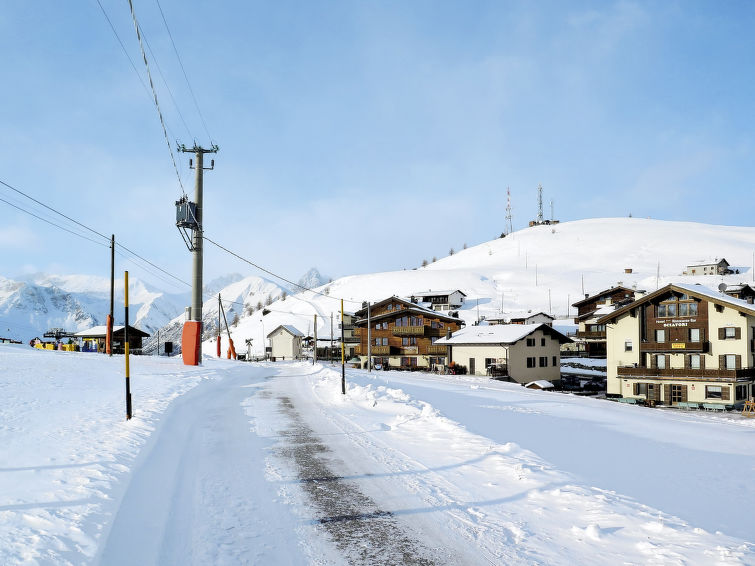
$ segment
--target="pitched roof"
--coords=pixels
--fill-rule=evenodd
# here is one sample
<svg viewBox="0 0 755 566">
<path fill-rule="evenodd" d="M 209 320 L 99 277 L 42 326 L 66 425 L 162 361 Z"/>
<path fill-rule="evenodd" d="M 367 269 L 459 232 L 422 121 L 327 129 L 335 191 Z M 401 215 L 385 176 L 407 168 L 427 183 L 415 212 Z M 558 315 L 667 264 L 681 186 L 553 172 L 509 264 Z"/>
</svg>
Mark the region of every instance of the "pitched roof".
<svg viewBox="0 0 755 566">
<path fill-rule="evenodd" d="M 461 319 L 440 313 L 440 312 L 399 297 L 393 296 L 371 305 L 372 309 L 382 306 L 392 301 L 400 302 L 404 308 L 387 312 L 370 318 L 374 321 L 393 316 L 397 314 L 410 313 L 420 314 L 449 322 L 457 322 L 460 324 L 465 324 Z M 360 317 L 354 324 L 360 325 L 366 323 L 367 308 L 362 308 L 355 314 Z"/>
<path fill-rule="evenodd" d="M 428 296 L 450 295 L 457 292 L 461 294 L 466 297 L 466 293 L 458 289 L 453 290 L 444 290 L 420 292 L 413 293 L 414 297 L 415 296 L 421 297 Z"/>
<path fill-rule="evenodd" d="M 267 338 L 271 338 L 269 337 L 280 329 L 282 329 L 294 336 L 303 337 L 303 333 L 301 332 L 295 327 L 291 325 L 280 325 L 267 334 Z"/>
<path fill-rule="evenodd" d="M 107 334 L 107 325 L 100 325 L 75 333 L 73 337 L 94 338 L 104 338 Z M 132 333 L 146 337 L 151 335 L 130 325 L 129 326 L 129 333 Z M 119 332 L 126 327 L 123 325 L 113 325 L 113 333 Z"/>
<path fill-rule="evenodd" d="M 445 337 L 437 340 L 433 345 L 502 344 L 513 344 L 519 341 L 540 329 L 554 337 L 558 338 L 561 343 L 572 342 L 569 338 L 545 324 L 538 324 L 516 325 L 495 325 L 467 327 L 454 332 L 450 338 Z"/>
<path fill-rule="evenodd" d="M 730 265 L 728 261 L 725 260 L 725 258 L 718 259 L 700 260 L 694 263 L 688 264 L 688 267 L 693 267 L 711 265 L 719 265 L 724 262 L 726 265 Z"/>
<path fill-rule="evenodd" d="M 678 283 L 671 283 L 624 306 L 611 313 L 604 316 L 596 322 L 600 324 L 607 323 L 612 319 L 624 314 L 639 305 L 650 301 L 671 291 L 687 294 L 700 299 L 707 300 L 716 304 L 732 308 L 750 315 L 755 316 L 755 305 L 751 304 L 744 300 L 734 298 L 707 287 L 700 284 Z"/>
<path fill-rule="evenodd" d="M 636 291 L 635 289 L 632 289 L 621 286 L 616 286 L 604 290 L 598 293 L 589 296 L 584 299 L 571 304 L 573 307 L 577 307 L 582 304 L 589 302 L 601 297 L 609 295 L 622 290 L 630 292 L 634 295 Z"/>
</svg>

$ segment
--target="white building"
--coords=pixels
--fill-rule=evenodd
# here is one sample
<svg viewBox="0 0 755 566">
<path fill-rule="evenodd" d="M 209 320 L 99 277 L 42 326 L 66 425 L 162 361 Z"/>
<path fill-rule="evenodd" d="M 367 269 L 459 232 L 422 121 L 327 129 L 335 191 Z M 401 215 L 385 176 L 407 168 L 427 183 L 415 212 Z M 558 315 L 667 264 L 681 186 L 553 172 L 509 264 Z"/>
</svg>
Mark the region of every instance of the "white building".
<svg viewBox="0 0 755 566">
<path fill-rule="evenodd" d="M 271 356 L 273 361 L 280 360 L 292 360 L 301 358 L 302 354 L 302 340 L 304 336 L 299 330 L 290 325 L 280 325 L 266 336 L 270 340 L 271 350 Z"/>
<path fill-rule="evenodd" d="M 454 332 L 451 337 L 442 338 L 434 342 L 436 346 L 447 346 L 449 361 L 467 367 L 469 374 L 507 377 L 512 381 L 523 384 L 538 380 L 556 381 L 560 380 L 560 347 L 562 343 L 569 343 L 570 339 L 546 324 L 532 324 L 530 325 L 511 325 L 471 326 Z"/>
<path fill-rule="evenodd" d="M 447 311 L 462 308 L 466 294 L 460 290 L 456 290 L 449 290 L 431 291 L 414 293 L 412 297 L 417 299 L 421 302 L 430 304 L 430 308 L 437 311 Z"/>
</svg>

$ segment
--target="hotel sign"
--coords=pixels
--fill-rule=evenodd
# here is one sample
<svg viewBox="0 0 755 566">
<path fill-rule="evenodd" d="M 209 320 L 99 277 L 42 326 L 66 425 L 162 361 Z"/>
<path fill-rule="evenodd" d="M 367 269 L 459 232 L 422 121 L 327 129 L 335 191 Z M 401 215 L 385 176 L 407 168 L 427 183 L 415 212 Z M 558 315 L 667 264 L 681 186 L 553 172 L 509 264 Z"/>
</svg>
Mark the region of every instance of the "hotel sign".
<svg viewBox="0 0 755 566">
<path fill-rule="evenodd" d="M 696 323 L 696 318 L 685 318 L 681 319 L 656 319 L 657 324 L 661 325 L 665 328 L 674 327 L 688 327 L 690 323 Z"/>
<path fill-rule="evenodd" d="M 686 349 L 686 343 L 684 342 L 676 342 L 671 344 L 672 349 Z"/>
</svg>

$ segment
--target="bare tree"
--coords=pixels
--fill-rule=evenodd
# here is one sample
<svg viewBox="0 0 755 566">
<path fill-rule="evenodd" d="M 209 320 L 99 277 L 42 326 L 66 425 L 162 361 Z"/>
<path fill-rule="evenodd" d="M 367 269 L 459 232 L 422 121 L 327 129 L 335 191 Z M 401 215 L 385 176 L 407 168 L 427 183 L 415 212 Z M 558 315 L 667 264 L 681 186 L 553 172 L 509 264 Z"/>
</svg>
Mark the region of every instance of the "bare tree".
<svg viewBox="0 0 755 566">
<path fill-rule="evenodd" d="M 231 324 L 235 327 L 236 326 L 237 326 L 240 320 L 239 317 L 238 313 L 234 313 L 234 316 Z"/>
<path fill-rule="evenodd" d="M 428 265 L 428 261 L 425 259 L 423 259 L 422 263 L 422 267 L 426 267 Z"/>
<path fill-rule="evenodd" d="M 271 296 L 269 293 L 266 297 L 265 301 L 265 305 L 268 306 L 270 306 L 271 305 L 273 301 Z"/>
<path fill-rule="evenodd" d="M 281 301 L 285 301 L 288 295 L 287 291 L 283 290 L 282 294 L 281 295 Z"/>
<path fill-rule="evenodd" d="M 450 248 L 449 253 L 450 256 L 454 255 L 454 253 L 455 253 L 453 248 L 454 247 Z"/>
<path fill-rule="evenodd" d="M 263 306 L 262 301 L 258 301 L 256 305 L 256 310 L 262 310 Z"/>
</svg>

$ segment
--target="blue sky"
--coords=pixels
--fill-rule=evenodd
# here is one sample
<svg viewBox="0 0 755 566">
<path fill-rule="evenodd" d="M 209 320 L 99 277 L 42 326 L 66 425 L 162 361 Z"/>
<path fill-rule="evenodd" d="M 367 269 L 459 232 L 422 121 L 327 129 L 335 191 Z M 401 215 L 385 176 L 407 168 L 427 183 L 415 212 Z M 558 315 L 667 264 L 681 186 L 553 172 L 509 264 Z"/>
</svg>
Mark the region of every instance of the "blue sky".
<svg viewBox="0 0 755 566">
<path fill-rule="evenodd" d="M 204 223 L 207 235 L 263 266 L 294 280 L 312 266 L 331 276 L 416 267 L 424 260 L 497 237 L 505 228 L 506 187 L 511 187 L 514 228 L 523 228 L 537 213 L 537 185 L 543 185 L 547 216 L 551 198 L 559 220 L 632 215 L 730 225 L 750 225 L 755 151 L 753 132 L 755 4 L 748 2 L 263 2 L 195 2 L 160 1 L 213 141 L 220 145 L 215 170 L 206 174 Z M 190 281 L 191 259 L 173 223 L 180 190 L 153 104 L 95 2 L 11 2 L 0 12 L 0 44 L 4 56 L 1 114 L 0 179 L 121 242 L 182 279 Z M 0 275 L 11 276 L 32 271 L 109 274 L 109 250 L 56 229 L 0 203 Z M 135 0 L 136 13 L 153 53 L 148 55 L 172 141 L 209 143 L 154 0 Z M 144 71 L 126 1 L 100 0 L 143 78 Z M 230 272 L 254 273 L 254 269 L 207 245 L 205 280 Z M 192 197 L 193 179 L 186 156 L 178 155 L 183 183 Z M 36 211 L 40 209 L 1 187 L 0 197 Z M 149 279 L 137 266 L 120 258 L 116 269 Z M 158 63 L 183 117 L 182 121 L 157 69 Z"/>
</svg>

